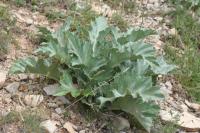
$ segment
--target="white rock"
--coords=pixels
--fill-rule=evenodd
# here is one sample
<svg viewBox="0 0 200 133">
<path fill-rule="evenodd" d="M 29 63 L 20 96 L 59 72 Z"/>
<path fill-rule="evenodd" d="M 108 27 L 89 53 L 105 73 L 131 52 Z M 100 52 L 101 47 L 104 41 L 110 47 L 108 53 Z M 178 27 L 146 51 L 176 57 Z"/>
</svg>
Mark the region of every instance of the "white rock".
<svg viewBox="0 0 200 133">
<path fill-rule="evenodd" d="M 176 117 L 177 115 L 178 117 L 179 113 L 178 111 L 171 110 L 170 112 L 166 110 L 160 110 L 159 116 L 160 116 L 162 120 L 167 121 L 173 121 Z"/>
<path fill-rule="evenodd" d="M 172 91 L 172 87 L 173 87 L 170 81 L 167 81 L 165 84 L 168 90 Z"/>
<path fill-rule="evenodd" d="M 188 110 L 188 106 L 183 103 L 182 103 L 179 105 L 181 109 L 183 112 L 187 112 Z"/>
<path fill-rule="evenodd" d="M 167 88 L 165 84 L 161 83 L 160 86 L 161 84 L 160 90 L 162 91 L 165 96 L 165 98 L 168 98 L 170 94 L 174 93 L 173 92 Z"/>
<path fill-rule="evenodd" d="M 87 3 L 83 1 L 79 1 L 79 0 L 78 1 L 76 0 L 76 8 L 77 10 L 81 10 L 85 8 L 87 5 Z"/>
<path fill-rule="evenodd" d="M 50 102 L 52 103 L 47 103 L 48 107 L 55 108 L 59 107 L 58 106 L 56 103 Z"/>
<path fill-rule="evenodd" d="M 7 94 L 2 97 L 1 96 L 1 100 L 5 103 L 8 104 L 12 102 L 11 96 L 13 96 L 11 94 Z"/>
<path fill-rule="evenodd" d="M 43 89 L 46 93 L 48 95 L 54 95 L 58 90 L 59 85 L 57 84 L 52 84 L 54 85 L 49 85 L 43 88 Z"/>
<path fill-rule="evenodd" d="M 66 130 L 70 133 L 79 133 L 75 131 L 77 128 L 75 125 L 69 122 L 67 122 L 62 126 L 66 129 L 68 129 Z"/>
<path fill-rule="evenodd" d="M 174 34 L 175 36 L 177 32 L 175 28 L 173 28 L 169 30 L 169 34 L 174 36 Z"/>
<path fill-rule="evenodd" d="M 181 127 L 182 127 L 188 131 L 199 131 L 200 129 L 200 118 L 197 117 L 193 114 L 185 111 L 182 113 L 168 109 L 169 110 L 162 110 L 160 111 L 160 115 L 161 119 L 165 121 L 176 122 L 176 124 L 180 126 Z"/>
<path fill-rule="evenodd" d="M 158 21 L 162 21 L 163 19 L 163 17 L 157 17 L 153 18 L 156 19 Z"/>
<path fill-rule="evenodd" d="M 7 73 L 7 71 L 0 71 L 0 89 L 4 84 L 6 79 Z"/>
<path fill-rule="evenodd" d="M 101 12 L 105 13 L 104 14 L 104 16 L 112 16 L 112 11 L 110 7 L 108 5 L 104 4 L 101 9 Z"/>
<path fill-rule="evenodd" d="M 179 125 L 185 128 L 189 131 L 196 131 L 194 130 L 199 131 L 200 129 L 200 118 L 198 118 L 194 115 L 189 113 L 190 112 L 184 112 L 181 114 L 180 121 L 179 119 L 178 124 L 181 124 Z"/>
<path fill-rule="evenodd" d="M 153 4 L 147 4 L 146 6 L 148 10 L 152 9 L 153 8 Z"/>
<path fill-rule="evenodd" d="M 157 40 L 154 47 L 155 47 L 156 50 L 158 50 L 162 49 L 163 42 L 159 40 Z"/>
<path fill-rule="evenodd" d="M 33 74 L 31 74 L 30 73 L 29 78 L 33 80 L 37 78 L 37 75 Z"/>
<path fill-rule="evenodd" d="M 5 89 L 10 93 L 16 93 L 17 92 L 20 85 L 20 83 L 18 82 L 14 82 L 12 83 L 8 85 L 7 85 Z"/>
<path fill-rule="evenodd" d="M 39 105 L 44 99 L 43 95 L 26 95 L 24 99 L 26 104 L 29 106 L 35 107 Z"/>
<path fill-rule="evenodd" d="M 194 103 L 190 103 L 189 101 L 185 100 L 186 105 L 191 108 L 195 110 L 197 112 L 199 112 L 200 110 L 200 104 Z"/>
<path fill-rule="evenodd" d="M 18 75 L 20 79 L 20 80 L 24 80 L 28 78 L 29 77 L 25 74 L 20 74 Z"/>
<path fill-rule="evenodd" d="M 57 114 L 62 114 L 63 112 L 61 108 L 56 108 L 55 110 Z"/>
<path fill-rule="evenodd" d="M 45 120 L 47 121 L 44 121 L 40 123 L 40 127 L 42 127 L 46 129 L 49 133 L 55 133 L 58 128 L 57 125 L 59 125 L 59 122 L 50 120 Z"/>
<path fill-rule="evenodd" d="M 149 0 L 149 3 L 154 4 L 159 2 L 159 0 Z"/>
<path fill-rule="evenodd" d="M 80 131 L 78 132 L 80 133 L 86 133 L 86 130 L 82 130 Z"/>
<path fill-rule="evenodd" d="M 7 98 L 4 98 L 5 103 L 8 104 L 12 102 L 11 98 L 5 97 Z"/>
</svg>

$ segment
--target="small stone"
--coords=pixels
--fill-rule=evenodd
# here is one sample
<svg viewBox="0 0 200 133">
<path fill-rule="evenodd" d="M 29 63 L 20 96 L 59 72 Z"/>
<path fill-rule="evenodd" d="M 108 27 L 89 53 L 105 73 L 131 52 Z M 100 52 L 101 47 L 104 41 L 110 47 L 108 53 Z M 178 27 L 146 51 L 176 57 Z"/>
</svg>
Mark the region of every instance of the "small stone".
<svg viewBox="0 0 200 133">
<path fill-rule="evenodd" d="M 130 124 L 128 120 L 122 117 L 118 117 L 114 118 L 113 122 L 113 126 L 119 131 L 126 130 L 124 129 L 129 129 L 130 128 Z"/>
<path fill-rule="evenodd" d="M 181 104 L 180 106 L 182 109 L 182 110 L 186 112 L 187 110 L 188 112 L 188 108 L 185 104 Z"/>
<path fill-rule="evenodd" d="M 186 105 L 197 112 L 200 112 L 200 104 L 194 103 L 190 103 L 189 101 L 185 100 Z"/>
<path fill-rule="evenodd" d="M 168 90 L 172 91 L 172 85 L 170 81 L 168 81 L 164 84 L 166 85 Z"/>
<path fill-rule="evenodd" d="M 12 83 L 7 86 L 5 87 L 7 88 L 5 88 L 8 92 L 13 94 L 17 92 L 20 85 L 20 83 L 18 82 L 14 82 Z"/>
<path fill-rule="evenodd" d="M 6 79 L 7 73 L 7 71 L 0 71 L 0 89 L 4 84 Z"/>
<path fill-rule="evenodd" d="M 30 74 L 29 77 L 32 81 L 33 80 L 37 78 L 38 77 L 34 74 Z"/>
<path fill-rule="evenodd" d="M 25 74 L 20 74 L 18 75 L 20 79 L 20 80 L 24 80 L 28 79 L 28 76 Z"/>
<path fill-rule="evenodd" d="M 169 30 L 169 34 L 174 36 L 175 34 L 176 36 L 176 32 L 177 33 L 175 28 L 173 28 Z"/>
<path fill-rule="evenodd" d="M 45 120 L 47 121 L 44 121 L 40 123 L 40 127 L 42 127 L 46 129 L 49 133 L 55 133 L 58 128 L 57 125 L 59 125 L 59 122 L 50 120 Z"/>
<path fill-rule="evenodd" d="M 160 110 L 160 114 L 159 114 L 162 120 L 165 121 L 171 122 L 176 121 L 176 124 L 181 127 L 185 129 L 186 131 L 191 132 L 199 131 L 200 129 L 200 118 L 196 117 L 195 114 L 190 113 L 192 112 L 183 112 L 181 113 L 177 111 L 173 110 L 170 108 L 169 108 L 165 110 Z M 178 121 L 177 119 L 178 117 Z"/>
<path fill-rule="evenodd" d="M 155 2 L 157 3 L 154 3 L 154 7 L 157 8 L 159 8 L 160 4 L 159 6 L 159 3 Z"/>
<path fill-rule="evenodd" d="M 152 9 L 153 8 L 153 4 L 147 4 L 146 7 L 148 10 Z"/>
<path fill-rule="evenodd" d="M 55 97 L 64 104 L 68 104 L 68 105 L 72 103 L 64 96 L 58 96 L 60 97 Z"/>
<path fill-rule="evenodd" d="M 149 0 L 149 3 L 154 4 L 159 2 L 156 0 Z"/>
<path fill-rule="evenodd" d="M 58 106 L 57 104 L 53 103 L 47 103 L 48 107 L 55 108 L 59 107 Z"/>
<path fill-rule="evenodd" d="M 26 104 L 29 106 L 35 107 L 39 105 L 44 99 L 43 95 L 26 95 L 24 99 Z"/>
<path fill-rule="evenodd" d="M 86 133 L 86 130 L 82 130 L 80 131 L 78 132 L 80 133 Z"/>
<path fill-rule="evenodd" d="M 48 95 L 54 95 L 58 90 L 59 85 L 57 84 L 52 84 L 54 85 L 49 85 L 43 88 L 43 89 L 46 93 Z"/>
<path fill-rule="evenodd" d="M 66 129 L 68 129 L 66 130 L 70 133 L 79 133 L 75 131 L 77 128 L 77 126 L 76 126 L 70 122 L 66 122 L 63 127 Z"/>
<path fill-rule="evenodd" d="M 10 98 L 6 98 L 8 97 L 4 98 L 4 102 L 7 104 L 11 103 L 12 101 L 12 99 Z"/>
<path fill-rule="evenodd" d="M 158 21 L 162 21 L 163 19 L 163 17 L 157 17 L 153 18 L 156 19 Z"/>
<path fill-rule="evenodd" d="M 162 91 L 166 98 L 170 97 L 168 96 L 171 95 L 173 93 L 172 90 L 168 89 L 168 86 L 167 88 L 166 84 L 161 83 L 160 86 L 161 86 L 160 89 Z"/>
<path fill-rule="evenodd" d="M 61 108 L 56 108 L 55 110 L 57 114 L 62 114 L 63 112 Z"/>
<path fill-rule="evenodd" d="M 91 123 L 89 123 L 85 126 L 89 128 L 91 125 Z"/>
<path fill-rule="evenodd" d="M 26 23 L 29 25 L 33 24 L 34 21 L 31 19 L 26 19 Z"/>
<path fill-rule="evenodd" d="M 56 113 L 52 113 L 51 115 L 51 119 L 56 120 L 60 120 L 61 119 L 61 115 L 60 115 Z"/>
</svg>

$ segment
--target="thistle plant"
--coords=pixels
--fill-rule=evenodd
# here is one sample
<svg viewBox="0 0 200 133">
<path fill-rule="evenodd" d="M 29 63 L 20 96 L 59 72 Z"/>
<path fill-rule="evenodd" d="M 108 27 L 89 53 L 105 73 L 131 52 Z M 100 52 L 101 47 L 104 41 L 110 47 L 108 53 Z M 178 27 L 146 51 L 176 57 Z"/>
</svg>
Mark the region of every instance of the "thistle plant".
<svg viewBox="0 0 200 133">
<path fill-rule="evenodd" d="M 159 110 L 159 106 L 155 104 L 155 100 L 161 100 L 163 97 L 159 87 L 155 83 L 152 77 L 161 74 L 165 74 L 174 69 L 175 65 L 168 65 L 161 56 L 157 57 L 156 52 L 153 46 L 142 41 L 146 36 L 156 33 L 153 30 L 128 28 L 130 29 L 125 32 L 120 32 L 119 28 L 108 25 L 106 19 L 103 17 L 98 17 L 95 21 L 91 23 L 91 29 L 87 31 L 82 31 L 81 27 L 77 27 L 77 29 L 72 31 L 70 27 L 71 23 L 70 17 L 67 22 L 57 31 L 53 33 L 48 32 L 48 41 L 44 42 L 35 52 L 37 56 L 32 56 L 22 59 L 17 60 L 12 66 L 9 72 L 13 74 L 26 73 L 33 73 L 43 75 L 58 82 L 60 85 L 59 91 L 54 96 L 59 96 L 69 94 L 75 98 L 79 97 L 83 97 L 82 101 L 94 108 L 103 109 L 101 108 L 112 110 L 120 110 L 132 115 L 149 132 L 153 122 L 153 120 Z M 79 34 L 85 33 L 84 38 Z"/>
</svg>

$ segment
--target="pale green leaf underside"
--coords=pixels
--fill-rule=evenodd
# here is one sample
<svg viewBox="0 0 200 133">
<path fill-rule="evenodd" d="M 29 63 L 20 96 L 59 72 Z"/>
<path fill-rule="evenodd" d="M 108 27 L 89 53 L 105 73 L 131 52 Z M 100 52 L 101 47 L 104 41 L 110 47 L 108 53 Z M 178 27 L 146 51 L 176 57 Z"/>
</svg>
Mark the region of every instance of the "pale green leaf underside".
<svg viewBox="0 0 200 133">
<path fill-rule="evenodd" d="M 60 83 L 60 87 L 59 91 L 54 95 L 57 96 L 61 96 L 65 95 L 69 93 L 70 94 L 74 97 L 76 97 L 80 95 L 80 90 L 78 90 L 75 86 L 74 88 L 74 84 L 73 84 L 71 76 L 66 72 L 64 72 L 62 77 L 61 78 L 59 82 Z"/>
<path fill-rule="evenodd" d="M 162 56 L 160 58 L 159 56 L 156 60 L 156 61 L 158 64 L 159 65 L 154 65 L 151 67 L 153 72 L 157 74 L 164 74 L 164 75 L 175 69 L 177 67 L 175 65 L 171 65 L 167 64 Z"/>
<path fill-rule="evenodd" d="M 17 60 L 12 66 L 10 69 L 10 74 L 15 74 L 26 73 L 30 73 L 43 75 L 52 79 L 59 81 L 61 74 L 61 72 L 59 70 L 59 64 L 53 62 L 48 60 L 40 59 L 33 57 L 27 57 L 29 58 L 21 59 Z"/>
<path fill-rule="evenodd" d="M 113 103 L 111 108 L 114 110 L 122 110 L 134 116 L 147 131 L 150 132 L 151 127 L 153 124 L 153 120 L 159 111 L 159 107 L 156 105 L 152 103 L 148 103 L 144 102 L 139 98 L 135 98 L 135 99 L 130 96 L 126 96 L 126 97 L 116 99 Z"/>
<path fill-rule="evenodd" d="M 100 32 L 103 31 L 108 27 L 106 19 L 103 17 L 99 17 L 94 21 L 96 22 L 92 22 L 91 25 L 92 29 L 89 33 L 89 37 L 92 45 L 93 54 L 97 53 L 96 52 L 97 42 Z"/>
<path fill-rule="evenodd" d="M 127 71 L 122 73 L 114 78 L 114 81 L 102 89 L 107 91 L 104 91 L 104 99 L 102 100 L 101 101 L 102 97 L 98 100 L 100 100 L 100 106 L 102 106 L 107 102 L 109 102 L 115 99 L 115 98 L 122 97 L 129 95 L 133 97 L 133 98 L 137 98 L 139 95 L 143 101 L 146 102 L 157 100 L 159 100 L 163 98 L 163 95 L 159 88 L 157 86 L 153 86 L 151 77 L 147 77 L 143 75 L 137 75 L 137 70 L 139 69 L 133 69 L 131 70 L 127 70 Z M 108 99 L 108 101 L 105 100 Z"/>
</svg>

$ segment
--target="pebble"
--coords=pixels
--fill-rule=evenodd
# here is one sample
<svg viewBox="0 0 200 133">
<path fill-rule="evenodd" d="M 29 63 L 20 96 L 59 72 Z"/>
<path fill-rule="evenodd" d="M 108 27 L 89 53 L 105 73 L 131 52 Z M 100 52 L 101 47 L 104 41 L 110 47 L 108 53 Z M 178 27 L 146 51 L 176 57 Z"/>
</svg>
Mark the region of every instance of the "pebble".
<svg viewBox="0 0 200 133">
<path fill-rule="evenodd" d="M 175 28 L 173 28 L 169 30 L 169 34 L 173 36 L 175 36 L 177 32 Z"/>
<path fill-rule="evenodd" d="M 54 95 L 58 90 L 59 85 L 57 84 L 52 84 L 54 85 L 49 85 L 43 88 L 43 89 L 46 93 L 48 95 Z"/>
<path fill-rule="evenodd" d="M 28 79 L 28 76 L 25 74 L 20 74 L 18 75 L 20 79 L 20 80 L 24 80 Z"/>
<path fill-rule="evenodd" d="M 37 78 L 38 77 L 34 74 L 31 74 L 30 73 L 29 78 L 33 80 Z"/>
<path fill-rule="evenodd" d="M 82 130 L 80 131 L 78 132 L 80 133 L 86 133 L 86 130 Z"/>
<path fill-rule="evenodd" d="M 55 133 L 58 128 L 57 125 L 59 125 L 59 122 L 50 120 L 45 120 L 47 121 L 44 121 L 40 123 L 40 127 L 42 127 L 48 131 L 50 133 Z"/>
<path fill-rule="evenodd" d="M 77 126 L 72 123 L 68 121 L 69 122 L 67 122 L 62 126 L 70 133 L 79 133 L 75 131 L 77 128 Z"/>
<path fill-rule="evenodd" d="M 62 104 L 67 104 L 68 105 L 72 103 L 64 96 L 60 96 L 55 98 L 62 102 Z"/>
<path fill-rule="evenodd" d="M 59 106 L 55 103 L 48 103 L 47 105 L 49 106 L 47 107 L 56 108 Z"/>
<path fill-rule="evenodd" d="M 12 83 L 7 86 L 5 87 L 7 88 L 5 88 L 8 92 L 13 94 L 17 92 L 20 85 L 20 83 L 18 82 L 14 82 Z"/>
<path fill-rule="evenodd" d="M 7 97 L 5 99 L 4 97 L 4 101 L 7 105 L 8 104 L 12 102 L 12 99 Z"/>
<path fill-rule="evenodd" d="M 130 124 L 128 120 L 122 117 L 116 117 L 115 119 L 114 117 L 113 124 L 113 125 L 117 130 L 122 131 L 122 130 L 129 129 L 130 128 Z"/>
<path fill-rule="evenodd" d="M 61 108 L 56 108 L 55 110 L 57 114 L 62 114 L 63 112 Z"/>
<path fill-rule="evenodd" d="M 157 3 L 154 3 L 154 7 L 159 8 L 160 4 L 159 6 L 159 3 L 155 2 Z"/>
<path fill-rule="evenodd" d="M 24 99 L 25 103 L 29 106 L 35 107 L 39 105 L 44 99 L 43 95 L 26 95 Z"/>
</svg>

